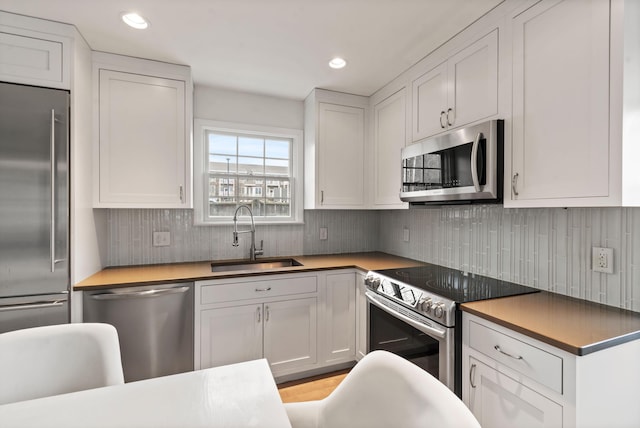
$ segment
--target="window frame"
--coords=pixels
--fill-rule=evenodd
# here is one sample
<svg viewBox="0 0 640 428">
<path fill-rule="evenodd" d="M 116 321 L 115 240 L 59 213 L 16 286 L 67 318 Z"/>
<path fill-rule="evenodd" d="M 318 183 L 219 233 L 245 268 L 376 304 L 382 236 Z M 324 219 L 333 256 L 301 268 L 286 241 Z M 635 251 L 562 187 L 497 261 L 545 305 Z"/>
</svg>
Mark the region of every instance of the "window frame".
<svg viewBox="0 0 640 428">
<path fill-rule="evenodd" d="M 209 177 L 206 133 L 209 131 L 250 136 L 291 139 L 291 150 L 290 191 L 291 215 L 286 217 L 269 217 L 255 216 L 254 220 L 256 224 L 303 224 L 303 130 L 231 122 L 227 122 L 204 119 L 194 119 L 194 152 L 193 156 L 194 172 L 194 224 L 202 226 L 207 225 L 229 225 L 234 223 L 231 216 L 226 217 L 212 218 L 208 216 L 208 205 L 209 201 L 208 188 Z"/>
</svg>

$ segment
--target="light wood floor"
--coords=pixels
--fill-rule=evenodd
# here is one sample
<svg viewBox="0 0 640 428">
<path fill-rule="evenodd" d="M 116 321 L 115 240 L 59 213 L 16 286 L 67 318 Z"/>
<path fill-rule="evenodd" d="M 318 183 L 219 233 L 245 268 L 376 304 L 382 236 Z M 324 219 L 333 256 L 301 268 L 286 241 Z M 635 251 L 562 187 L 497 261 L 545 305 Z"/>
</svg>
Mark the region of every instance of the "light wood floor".
<svg viewBox="0 0 640 428">
<path fill-rule="evenodd" d="M 333 372 L 325 375 L 313 377 L 285 383 L 278 385 L 279 392 L 283 403 L 292 402 L 310 401 L 322 399 L 329 395 L 334 390 L 347 374 L 349 370 L 342 370 L 344 371 Z"/>
</svg>

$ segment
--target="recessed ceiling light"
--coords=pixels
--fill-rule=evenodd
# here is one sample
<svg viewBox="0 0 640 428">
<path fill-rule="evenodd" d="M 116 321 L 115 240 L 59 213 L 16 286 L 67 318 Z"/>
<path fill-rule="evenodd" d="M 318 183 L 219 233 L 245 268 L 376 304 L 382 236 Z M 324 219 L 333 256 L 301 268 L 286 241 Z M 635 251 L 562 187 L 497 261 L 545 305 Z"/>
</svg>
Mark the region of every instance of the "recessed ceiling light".
<svg viewBox="0 0 640 428">
<path fill-rule="evenodd" d="M 329 61 L 329 66 L 334 69 L 340 69 L 346 66 L 346 62 L 344 59 L 337 57 Z"/>
<path fill-rule="evenodd" d="M 133 12 L 129 13 L 121 13 L 122 20 L 128 25 L 133 28 L 138 29 L 145 29 L 149 27 L 149 22 L 145 18 L 138 14 Z"/>
</svg>

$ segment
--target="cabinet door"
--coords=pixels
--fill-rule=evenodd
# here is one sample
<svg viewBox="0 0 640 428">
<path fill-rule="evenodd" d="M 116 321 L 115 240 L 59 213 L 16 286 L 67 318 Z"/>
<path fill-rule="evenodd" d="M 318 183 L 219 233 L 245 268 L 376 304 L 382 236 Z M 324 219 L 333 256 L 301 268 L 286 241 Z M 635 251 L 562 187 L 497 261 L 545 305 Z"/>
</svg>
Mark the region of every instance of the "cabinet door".
<svg viewBox="0 0 640 428">
<path fill-rule="evenodd" d="M 412 116 L 412 140 L 415 141 L 444 131 L 447 127 L 446 120 L 446 115 L 448 99 L 448 84 L 447 63 L 445 62 L 426 73 L 412 82 L 412 103 L 413 107 Z"/>
<path fill-rule="evenodd" d="M 274 375 L 283 374 L 293 372 L 302 367 L 311 368 L 317 361 L 317 298 L 308 298 L 268 303 L 264 303 L 264 356 L 268 361 Z"/>
<path fill-rule="evenodd" d="M 609 188 L 609 2 L 597 0 L 574 1 L 573 0 L 540 2 L 513 19 L 513 107 L 512 170 L 513 188 L 511 198 L 518 201 L 539 200 L 538 206 L 565 206 L 570 198 L 595 198 L 608 196 Z"/>
<path fill-rule="evenodd" d="M 318 152 L 318 177 L 319 203 L 321 207 L 328 208 L 332 206 L 364 206 L 364 149 L 365 145 L 364 132 L 364 109 L 356 107 L 346 106 L 327 103 L 319 103 Z"/>
<path fill-rule="evenodd" d="M 326 278 L 325 301 L 325 343 L 326 349 L 323 350 L 324 362 L 330 364 L 351 361 L 355 358 L 356 333 L 355 278 L 355 273 L 343 273 L 339 274 L 328 274 Z"/>
<path fill-rule="evenodd" d="M 498 29 L 494 31 L 451 57 L 447 63 L 448 82 L 449 86 L 446 121 L 448 127 L 459 127 L 498 114 Z"/>
<path fill-rule="evenodd" d="M 176 208 L 187 207 L 187 170 L 186 166 L 188 147 L 185 135 L 185 82 L 181 81 L 107 70 L 99 70 L 99 207 Z"/>
<path fill-rule="evenodd" d="M 532 427 L 562 427 L 563 421 L 563 409 L 561 405 L 530 389 L 513 379 L 480 362 L 470 356 L 470 371 L 469 376 L 462 376 L 470 383 L 469 390 L 468 406 L 481 424 L 483 428 Z"/>
<path fill-rule="evenodd" d="M 200 324 L 200 349 L 201 369 L 262 358 L 263 354 L 262 344 L 263 340 L 263 309 L 261 304 L 256 304 L 206 310 L 201 311 Z"/>
<path fill-rule="evenodd" d="M 388 207 L 388 206 L 407 207 L 399 200 L 399 194 L 402 182 L 401 175 L 402 171 L 401 164 L 401 149 L 405 146 L 406 136 L 406 90 L 403 88 L 374 106 L 374 156 L 375 160 L 374 183 L 374 205 Z"/>
<path fill-rule="evenodd" d="M 68 76 L 63 75 L 67 65 L 63 69 L 63 41 L 44 40 L 39 37 L 32 37 L 6 33 L 0 27 L 0 80 L 13 82 L 68 89 L 69 85 Z"/>
<path fill-rule="evenodd" d="M 365 294 L 366 288 L 364 284 L 364 275 L 358 273 L 356 276 L 356 359 L 359 360 L 367 354 L 368 324 L 368 318 L 367 309 L 368 303 Z"/>
</svg>

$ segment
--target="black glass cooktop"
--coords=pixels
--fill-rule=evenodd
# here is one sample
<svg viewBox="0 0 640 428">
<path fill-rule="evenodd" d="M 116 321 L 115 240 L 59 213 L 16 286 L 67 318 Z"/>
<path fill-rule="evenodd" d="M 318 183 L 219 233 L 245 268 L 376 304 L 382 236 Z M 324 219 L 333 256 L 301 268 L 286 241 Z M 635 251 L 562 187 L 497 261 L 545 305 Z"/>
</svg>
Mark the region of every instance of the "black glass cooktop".
<svg viewBox="0 0 640 428">
<path fill-rule="evenodd" d="M 460 303 L 539 292 L 537 289 L 471 273 L 431 264 L 423 266 L 408 268 L 378 270 L 374 272 L 385 276 L 391 280 L 407 284 L 438 295 L 456 302 Z"/>
</svg>

